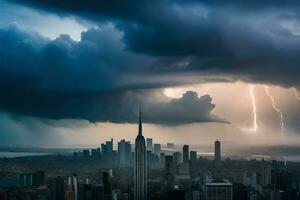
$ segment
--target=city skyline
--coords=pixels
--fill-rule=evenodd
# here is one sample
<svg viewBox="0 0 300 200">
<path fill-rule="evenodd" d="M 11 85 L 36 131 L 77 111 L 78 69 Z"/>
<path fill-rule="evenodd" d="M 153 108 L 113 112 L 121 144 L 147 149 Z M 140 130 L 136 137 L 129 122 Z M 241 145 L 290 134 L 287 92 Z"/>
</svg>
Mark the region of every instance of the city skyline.
<svg viewBox="0 0 300 200">
<path fill-rule="evenodd" d="M 235 0 L 76 0 L 0 0 L 0 200 L 300 200 L 300 30 L 300 1 L 294 0 L 251 1 Z"/>
</svg>

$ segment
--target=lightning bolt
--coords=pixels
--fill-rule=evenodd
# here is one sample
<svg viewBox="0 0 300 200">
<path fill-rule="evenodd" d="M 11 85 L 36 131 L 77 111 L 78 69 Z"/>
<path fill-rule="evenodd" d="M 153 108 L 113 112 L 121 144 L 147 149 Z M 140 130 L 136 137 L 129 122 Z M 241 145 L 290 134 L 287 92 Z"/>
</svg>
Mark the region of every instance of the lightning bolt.
<svg viewBox="0 0 300 200">
<path fill-rule="evenodd" d="M 249 92 L 251 98 L 252 104 L 252 108 L 253 120 L 253 124 L 251 130 L 252 132 L 256 132 L 258 127 L 257 122 L 256 104 L 256 102 L 255 97 L 253 92 L 254 86 L 252 85 L 250 85 Z"/>
<path fill-rule="evenodd" d="M 295 96 L 296 99 L 300 101 L 300 97 L 296 89 L 294 88 L 292 88 L 294 92 Z"/>
<path fill-rule="evenodd" d="M 279 114 L 280 118 L 280 122 L 281 134 L 283 134 L 284 128 L 284 118 L 282 113 L 276 105 L 275 101 L 272 95 L 270 94 L 269 89 L 266 85 L 264 88 L 265 88 L 265 91 L 267 95 L 270 99 L 271 100 L 273 109 Z"/>
</svg>

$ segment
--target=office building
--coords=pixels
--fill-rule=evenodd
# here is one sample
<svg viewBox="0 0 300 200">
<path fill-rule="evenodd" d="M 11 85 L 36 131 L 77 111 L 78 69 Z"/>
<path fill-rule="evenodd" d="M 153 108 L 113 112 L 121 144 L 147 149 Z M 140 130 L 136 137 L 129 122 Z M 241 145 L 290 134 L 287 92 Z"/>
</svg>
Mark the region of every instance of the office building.
<svg viewBox="0 0 300 200">
<path fill-rule="evenodd" d="M 128 166 L 130 165 L 131 151 L 131 146 L 130 141 L 125 141 L 124 139 L 119 142 L 118 143 L 119 162 L 120 166 Z"/>
<path fill-rule="evenodd" d="M 221 159 L 221 145 L 220 141 L 216 140 L 215 143 L 215 161 L 220 161 Z"/>
<path fill-rule="evenodd" d="M 174 166 L 173 156 L 171 156 L 167 155 L 166 157 L 165 155 L 165 168 L 166 174 L 173 174 Z"/>
<path fill-rule="evenodd" d="M 147 150 L 153 152 L 153 139 L 151 138 L 146 138 Z"/>
<path fill-rule="evenodd" d="M 106 141 L 106 142 L 104 145 L 102 142 L 101 146 L 102 154 L 105 155 L 110 155 L 113 151 L 113 139 L 109 140 L 111 141 Z"/>
<path fill-rule="evenodd" d="M 190 151 L 190 160 L 191 162 L 195 162 L 197 159 L 197 152 L 195 151 Z"/>
<path fill-rule="evenodd" d="M 145 141 L 144 137 L 142 133 L 142 128 L 141 111 L 141 107 L 140 109 L 139 122 L 139 126 L 138 135 L 136 138 L 135 142 L 135 146 L 134 171 L 134 200 L 146 200 L 147 198 L 147 167 L 146 150 Z"/>
<path fill-rule="evenodd" d="M 103 173 L 102 171 L 102 181 L 104 188 L 104 194 L 109 195 L 107 194 L 111 194 L 112 188 L 111 181 L 111 177 L 109 172 L 108 171 L 104 171 Z"/>
<path fill-rule="evenodd" d="M 183 161 L 184 163 L 188 163 L 189 161 L 189 146 L 188 145 L 184 145 L 183 148 Z"/>
<path fill-rule="evenodd" d="M 174 160 L 174 164 L 177 165 L 181 163 L 182 161 L 182 154 L 179 152 L 174 152 L 173 154 Z"/>
<path fill-rule="evenodd" d="M 75 196 L 74 191 L 72 185 L 72 177 L 69 177 L 68 179 L 68 183 L 66 188 L 65 191 L 65 200 L 75 200 Z"/>
<path fill-rule="evenodd" d="M 154 144 L 154 154 L 158 156 L 160 156 L 161 150 L 161 144 Z"/>
<path fill-rule="evenodd" d="M 232 183 L 231 183 L 227 180 L 224 179 L 220 180 L 210 179 L 206 179 L 205 190 L 205 192 L 206 200 L 232 200 L 233 198 L 233 190 Z"/>
</svg>

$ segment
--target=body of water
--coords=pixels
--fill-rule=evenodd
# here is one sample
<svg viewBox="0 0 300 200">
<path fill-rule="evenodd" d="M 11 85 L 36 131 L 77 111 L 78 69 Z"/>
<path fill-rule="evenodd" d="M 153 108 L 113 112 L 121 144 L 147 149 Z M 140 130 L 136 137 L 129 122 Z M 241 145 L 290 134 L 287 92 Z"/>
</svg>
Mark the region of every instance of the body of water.
<svg viewBox="0 0 300 200">
<path fill-rule="evenodd" d="M 4 152 L 0 152 L 0 158 L 13 158 L 20 157 L 35 156 L 39 156 L 50 155 L 50 153 L 46 153 L 32 152 L 12 152 L 2 151 Z"/>
</svg>

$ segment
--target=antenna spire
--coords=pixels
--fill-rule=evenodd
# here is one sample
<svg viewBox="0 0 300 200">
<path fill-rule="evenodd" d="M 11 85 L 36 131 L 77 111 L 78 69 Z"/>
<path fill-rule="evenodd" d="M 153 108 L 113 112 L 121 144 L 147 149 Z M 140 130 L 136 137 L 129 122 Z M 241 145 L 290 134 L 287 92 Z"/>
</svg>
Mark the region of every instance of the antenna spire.
<svg viewBox="0 0 300 200">
<path fill-rule="evenodd" d="M 141 105 L 140 103 L 139 114 L 139 128 L 138 135 L 142 135 L 142 112 Z"/>
</svg>

